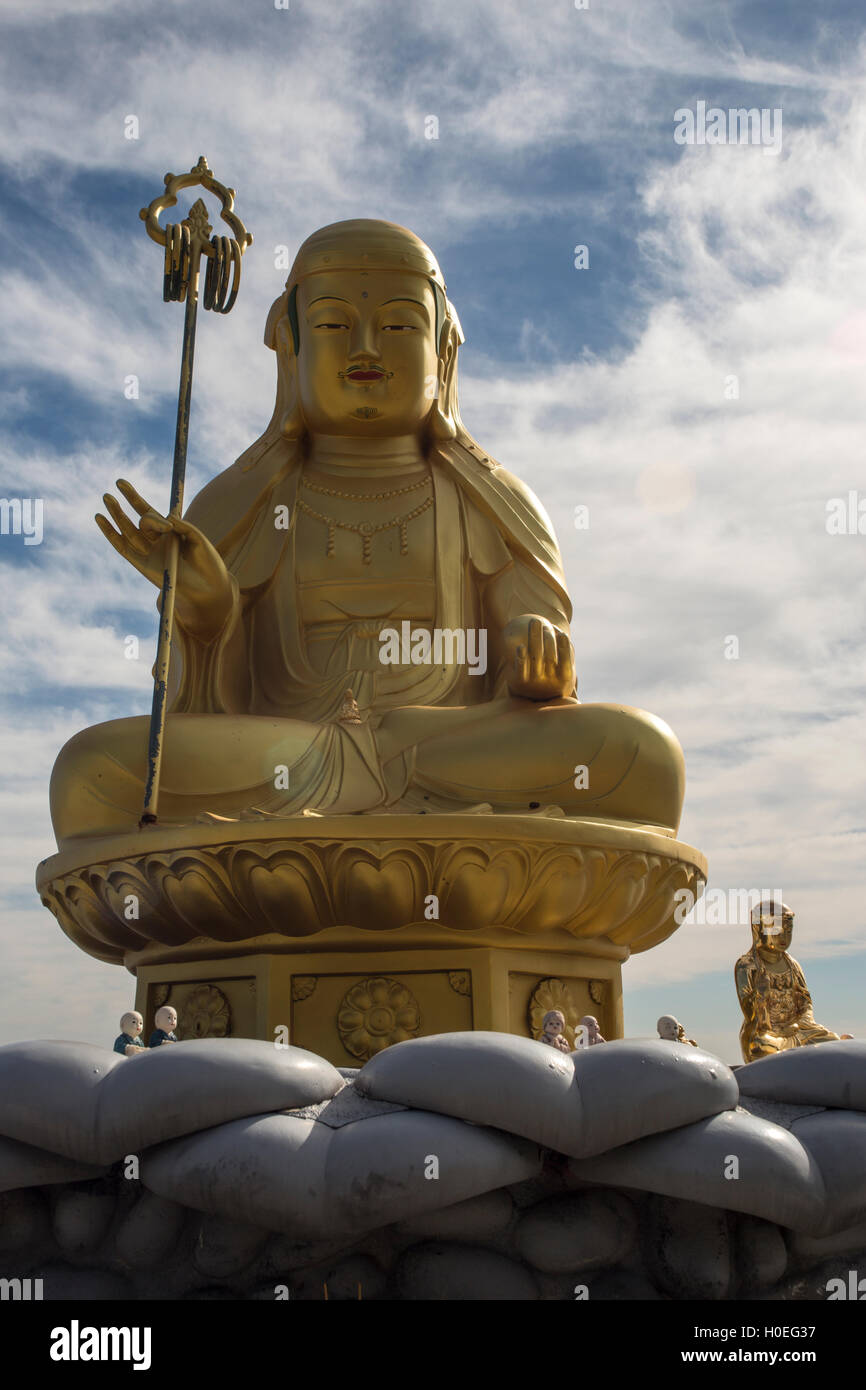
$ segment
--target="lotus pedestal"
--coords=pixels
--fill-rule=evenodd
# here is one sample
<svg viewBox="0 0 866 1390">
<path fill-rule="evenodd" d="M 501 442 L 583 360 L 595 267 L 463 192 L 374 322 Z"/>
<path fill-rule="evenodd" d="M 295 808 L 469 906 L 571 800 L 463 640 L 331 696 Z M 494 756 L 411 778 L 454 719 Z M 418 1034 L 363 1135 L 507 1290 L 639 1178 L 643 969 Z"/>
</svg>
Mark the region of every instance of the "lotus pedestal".
<svg viewBox="0 0 866 1390">
<path fill-rule="evenodd" d="M 389 1044 L 406 1038 L 469 1029 L 533 1034 L 547 1009 L 562 1008 L 570 1042 L 581 1015 L 594 1014 L 607 1038 L 623 1036 L 621 964 L 631 954 L 657 945 L 676 929 L 677 890 L 701 891 L 707 864 L 700 852 L 654 831 L 597 821 L 542 816 L 408 815 L 299 818 L 147 829 L 137 834 L 85 840 L 39 864 L 36 888 L 73 942 L 98 959 L 125 965 L 137 978 L 136 1003 L 150 1031 L 156 1008 L 169 1001 L 179 1012 L 179 1037 L 231 1035 L 290 1042 L 344 1066 L 357 1066 Z"/>
</svg>

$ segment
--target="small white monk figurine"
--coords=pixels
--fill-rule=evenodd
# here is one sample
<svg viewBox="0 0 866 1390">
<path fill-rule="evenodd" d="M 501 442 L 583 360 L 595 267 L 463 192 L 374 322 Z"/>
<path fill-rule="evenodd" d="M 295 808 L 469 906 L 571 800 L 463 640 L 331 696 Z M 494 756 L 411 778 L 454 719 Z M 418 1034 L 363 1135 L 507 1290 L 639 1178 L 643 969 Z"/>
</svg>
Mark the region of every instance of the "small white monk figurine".
<svg viewBox="0 0 866 1390">
<path fill-rule="evenodd" d="M 569 1053 L 570 1049 L 564 1033 L 565 1025 L 565 1016 L 560 1010 L 549 1010 L 544 1016 L 542 1023 L 542 1032 L 539 1038 L 541 1042 L 551 1046 L 562 1052 Z"/>
<path fill-rule="evenodd" d="M 143 1055 L 147 1050 L 140 1038 L 144 1023 L 142 1015 L 135 1011 L 130 1011 L 123 1014 L 120 1020 L 120 1034 L 115 1041 L 113 1050 L 126 1057 L 133 1057 Z"/>
<path fill-rule="evenodd" d="M 607 1042 L 600 1031 L 600 1026 L 597 1019 L 593 1016 L 585 1016 L 580 1019 L 578 1027 L 578 1046 L 582 1047 L 595 1045 Z"/>
<path fill-rule="evenodd" d="M 660 1039 L 682 1043 L 697 1047 L 697 1042 L 686 1036 L 684 1028 L 674 1016 L 668 1015 L 659 1018 L 657 1024 L 657 1031 Z"/>
<path fill-rule="evenodd" d="M 178 1041 L 175 1031 L 177 1024 L 177 1014 L 174 1008 L 168 1005 L 164 1005 L 155 1013 L 155 1029 L 151 1036 L 148 1044 L 148 1048 L 154 1048 L 162 1045 L 175 1043 Z"/>
</svg>

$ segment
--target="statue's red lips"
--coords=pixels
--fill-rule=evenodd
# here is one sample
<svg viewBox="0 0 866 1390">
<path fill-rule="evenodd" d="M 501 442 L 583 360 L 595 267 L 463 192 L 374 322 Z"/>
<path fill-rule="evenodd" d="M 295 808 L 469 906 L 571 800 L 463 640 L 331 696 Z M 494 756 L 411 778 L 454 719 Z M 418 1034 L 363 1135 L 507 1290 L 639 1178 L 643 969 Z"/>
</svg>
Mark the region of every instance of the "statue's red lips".
<svg viewBox="0 0 866 1390">
<path fill-rule="evenodd" d="M 343 374 L 346 378 L 355 381 L 374 381 L 382 379 L 386 374 L 383 370 L 377 369 L 351 369 Z"/>
</svg>

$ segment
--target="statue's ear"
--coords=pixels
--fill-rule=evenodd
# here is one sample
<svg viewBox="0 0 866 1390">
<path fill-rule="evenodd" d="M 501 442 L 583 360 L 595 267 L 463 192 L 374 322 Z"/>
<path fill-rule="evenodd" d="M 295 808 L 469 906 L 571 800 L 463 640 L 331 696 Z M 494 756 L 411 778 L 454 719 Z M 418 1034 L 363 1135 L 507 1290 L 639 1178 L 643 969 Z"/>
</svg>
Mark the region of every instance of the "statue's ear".
<svg viewBox="0 0 866 1390">
<path fill-rule="evenodd" d="M 448 316 L 453 323 L 455 327 L 457 334 L 458 343 L 462 345 L 465 341 L 465 337 L 456 309 L 450 300 L 446 300 Z"/>
<path fill-rule="evenodd" d="M 273 350 L 277 350 L 276 334 L 277 324 L 285 317 L 287 322 L 288 304 L 288 291 L 284 293 L 276 299 L 272 305 L 267 318 L 264 334 L 265 345 Z"/>
<path fill-rule="evenodd" d="M 296 362 L 294 343 L 287 312 L 276 320 L 273 336 L 273 347 L 280 357 L 290 358 Z"/>
<path fill-rule="evenodd" d="M 434 438 L 444 441 L 456 437 L 459 420 L 457 397 L 457 351 L 463 335 L 454 320 L 448 317 L 442 325 L 437 366 L 437 392 L 431 414 L 431 427 Z"/>
<path fill-rule="evenodd" d="M 265 332 L 265 343 L 276 352 L 278 372 L 277 403 L 275 409 L 280 411 L 280 432 L 285 439 L 299 439 L 305 428 L 297 381 L 297 359 L 288 311 L 288 295 L 282 295 L 271 308 Z"/>
</svg>

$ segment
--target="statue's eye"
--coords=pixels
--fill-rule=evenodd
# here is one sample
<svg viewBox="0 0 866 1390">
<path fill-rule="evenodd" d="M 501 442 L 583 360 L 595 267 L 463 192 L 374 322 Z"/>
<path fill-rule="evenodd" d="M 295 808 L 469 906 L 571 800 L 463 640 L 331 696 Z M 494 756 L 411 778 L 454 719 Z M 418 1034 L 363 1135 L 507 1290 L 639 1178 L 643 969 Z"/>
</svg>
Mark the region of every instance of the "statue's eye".
<svg viewBox="0 0 866 1390">
<path fill-rule="evenodd" d="M 329 322 L 315 325 L 315 328 L 320 329 L 343 329 L 348 327 L 346 323 Z"/>
<path fill-rule="evenodd" d="M 386 324 L 382 326 L 383 331 L 390 332 L 413 332 L 418 331 L 414 325 L 402 324 Z"/>
</svg>

